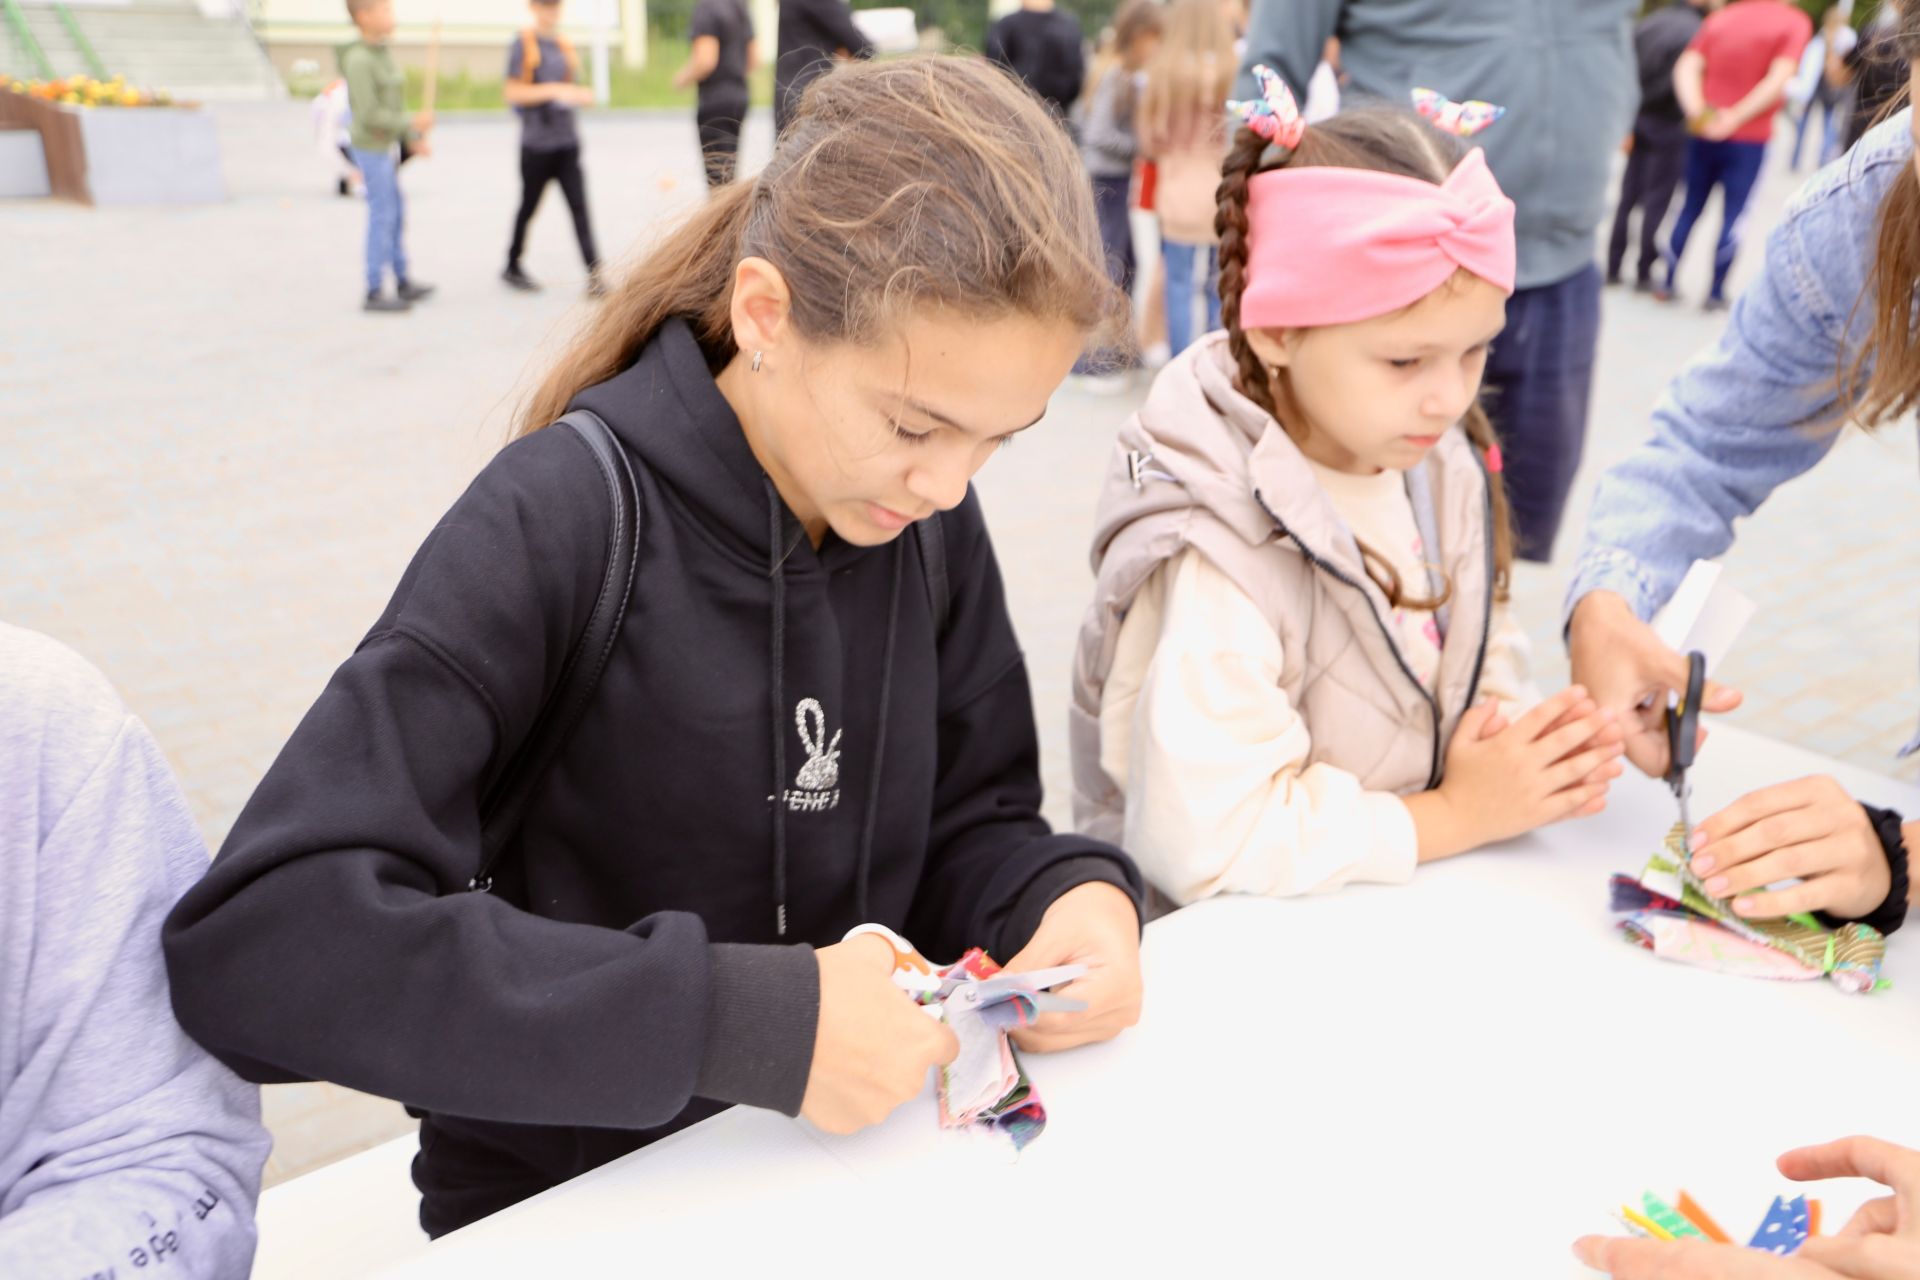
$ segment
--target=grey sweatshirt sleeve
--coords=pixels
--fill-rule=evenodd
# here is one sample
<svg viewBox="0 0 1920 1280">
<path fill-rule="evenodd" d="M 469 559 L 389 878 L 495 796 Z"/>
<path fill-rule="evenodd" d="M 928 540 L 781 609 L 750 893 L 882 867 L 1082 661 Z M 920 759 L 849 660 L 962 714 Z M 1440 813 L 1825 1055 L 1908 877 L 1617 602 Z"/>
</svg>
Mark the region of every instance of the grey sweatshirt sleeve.
<svg viewBox="0 0 1920 1280">
<path fill-rule="evenodd" d="M 159 944 L 160 923 L 173 902 L 206 869 L 207 853 L 177 786 L 149 733 L 87 664 L 46 638 L 0 625 L 0 869 L 9 887 L 0 898 L 0 1275 L 62 1279 L 147 1273 L 199 1278 L 246 1276 L 255 1250 L 254 1211 L 269 1140 L 259 1121 L 259 1095 L 190 1041 L 174 1020 Z"/>
<path fill-rule="evenodd" d="M 1083 119 L 1081 136 L 1083 157 L 1090 172 L 1105 176 L 1130 175 L 1137 146 L 1131 117 L 1124 118 L 1116 106 L 1128 72 L 1116 67 L 1109 70 L 1096 86 L 1087 104 Z"/>
<path fill-rule="evenodd" d="M 1319 63 L 1326 40 L 1336 32 L 1346 0 L 1255 0 L 1250 14 L 1244 54 L 1234 96 L 1245 101 L 1259 98 L 1259 91 L 1250 71 L 1254 65 L 1267 65 L 1285 80 L 1301 103 L 1305 103 L 1307 85 Z"/>
</svg>

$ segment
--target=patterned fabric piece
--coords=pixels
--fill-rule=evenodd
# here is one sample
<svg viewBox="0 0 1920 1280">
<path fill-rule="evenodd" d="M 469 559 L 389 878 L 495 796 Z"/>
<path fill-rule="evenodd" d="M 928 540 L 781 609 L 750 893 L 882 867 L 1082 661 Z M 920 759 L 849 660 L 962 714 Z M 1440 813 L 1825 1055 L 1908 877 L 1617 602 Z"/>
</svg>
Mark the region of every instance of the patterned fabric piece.
<svg viewBox="0 0 1920 1280">
<path fill-rule="evenodd" d="M 1018 1152 L 1040 1134 L 1046 1125 L 1046 1112 L 1008 1038 L 1008 1032 L 1030 1024 L 1037 1014 L 1036 993 L 1002 989 L 983 1000 L 975 986 L 1000 973 L 1000 968 L 982 949 L 974 948 L 954 964 L 938 972 L 937 978 L 959 980 L 947 996 L 929 992 L 918 997 L 923 1005 L 935 1006 L 960 1043 L 959 1055 L 940 1070 L 938 1093 L 940 1124 L 951 1129 L 974 1125 L 1006 1135 Z"/>
<path fill-rule="evenodd" d="M 1642 1199 L 1642 1212 L 1676 1240 L 1690 1237 L 1705 1238 L 1697 1226 L 1659 1197 L 1650 1192 L 1644 1192 Z"/>
<path fill-rule="evenodd" d="M 1777 1195 L 1769 1212 L 1749 1242 L 1749 1247 L 1780 1255 L 1788 1255 L 1797 1251 L 1807 1238 L 1809 1226 L 1808 1205 L 1805 1196 L 1796 1196 L 1791 1202 Z"/>
<path fill-rule="evenodd" d="M 1712 923 L 1686 913 L 1643 911 L 1622 918 L 1618 925 L 1628 938 L 1665 959 L 1739 976 L 1790 981 L 1819 979 L 1823 974 L 1780 951 L 1742 937 Z"/>
<path fill-rule="evenodd" d="M 1611 884 L 1612 909 L 1621 915 L 1620 928 L 1630 940 L 1658 954 L 1726 972 L 1778 978 L 1800 977 L 1773 963 L 1761 963 L 1749 948 L 1732 945 L 1731 938 L 1775 951 L 1809 976 L 1823 976 L 1850 994 L 1876 990 L 1885 951 L 1885 937 L 1869 926 L 1853 922 L 1833 931 L 1808 919 L 1747 920 L 1732 911 L 1727 900 L 1712 897 L 1690 867 L 1678 823 L 1668 833 L 1662 853 L 1652 855 L 1638 883 L 1616 875 Z"/>
</svg>

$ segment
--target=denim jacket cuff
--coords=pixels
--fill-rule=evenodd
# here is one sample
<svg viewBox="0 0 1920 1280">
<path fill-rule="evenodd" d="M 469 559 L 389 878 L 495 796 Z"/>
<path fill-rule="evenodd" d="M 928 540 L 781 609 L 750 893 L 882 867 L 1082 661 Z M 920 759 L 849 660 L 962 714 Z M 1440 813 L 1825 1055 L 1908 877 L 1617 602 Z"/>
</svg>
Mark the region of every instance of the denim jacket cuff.
<svg viewBox="0 0 1920 1280">
<path fill-rule="evenodd" d="M 1595 547 L 1583 553 L 1565 600 L 1562 619 L 1564 635 L 1574 609 L 1582 598 L 1596 590 L 1612 591 L 1625 599 L 1636 616 L 1649 622 L 1661 603 L 1649 571 L 1633 554 L 1618 547 Z"/>
</svg>

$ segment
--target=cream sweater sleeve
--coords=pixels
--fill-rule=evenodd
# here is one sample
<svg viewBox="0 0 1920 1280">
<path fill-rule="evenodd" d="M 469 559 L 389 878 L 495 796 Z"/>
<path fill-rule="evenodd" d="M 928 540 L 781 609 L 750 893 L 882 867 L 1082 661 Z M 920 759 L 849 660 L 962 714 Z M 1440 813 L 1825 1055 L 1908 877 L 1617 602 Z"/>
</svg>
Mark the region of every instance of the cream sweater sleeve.
<svg viewBox="0 0 1920 1280">
<path fill-rule="evenodd" d="M 1509 720 L 1531 708 L 1543 699 L 1531 678 L 1531 645 L 1525 631 L 1517 624 L 1507 603 L 1496 601 L 1493 606 L 1486 656 L 1477 697 L 1497 699 Z"/>
<path fill-rule="evenodd" d="M 1417 838 L 1409 810 L 1395 794 L 1364 790 L 1356 776 L 1324 764 L 1309 764 L 1310 731 L 1279 685 L 1283 657 L 1279 638 L 1254 603 L 1212 563 L 1192 549 L 1160 568 L 1124 621 L 1101 712 L 1102 762 L 1126 793 L 1125 844 L 1153 885 L 1180 905 L 1226 891 L 1281 896 L 1329 890 L 1354 880 L 1406 883 L 1417 863 Z"/>
</svg>

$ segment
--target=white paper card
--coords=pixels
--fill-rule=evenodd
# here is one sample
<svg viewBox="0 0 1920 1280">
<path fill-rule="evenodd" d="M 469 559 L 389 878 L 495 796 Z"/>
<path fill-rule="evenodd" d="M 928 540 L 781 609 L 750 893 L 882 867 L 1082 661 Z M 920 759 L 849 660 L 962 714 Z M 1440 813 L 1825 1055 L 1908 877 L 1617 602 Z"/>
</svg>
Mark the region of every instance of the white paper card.
<svg viewBox="0 0 1920 1280">
<path fill-rule="evenodd" d="M 1752 601 L 1725 581 L 1720 564 L 1702 560 L 1694 562 L 1678 590 L 1653 621 L 1654 629 L 1664 643 L 1681 655 L 1697 650 L 1705 656 L 1709 676 L 1714 674 L 1757 607 Z"/>
</svg>

